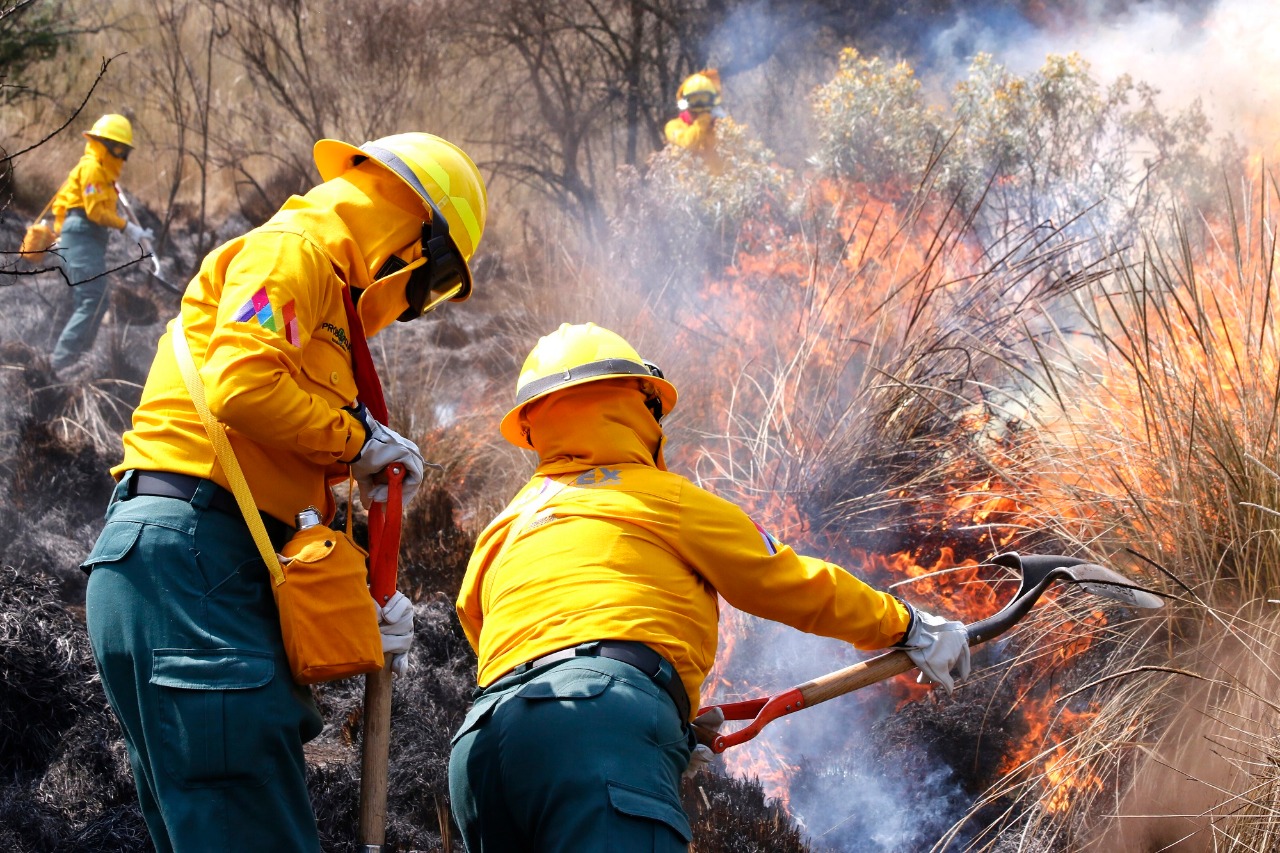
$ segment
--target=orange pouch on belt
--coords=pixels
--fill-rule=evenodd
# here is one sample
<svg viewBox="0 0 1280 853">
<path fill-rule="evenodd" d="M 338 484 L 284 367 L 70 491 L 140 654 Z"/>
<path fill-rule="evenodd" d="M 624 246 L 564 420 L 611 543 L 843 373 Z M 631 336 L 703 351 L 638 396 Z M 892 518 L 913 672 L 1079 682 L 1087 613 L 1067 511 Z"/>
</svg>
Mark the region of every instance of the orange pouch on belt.
<svg viewBox="0 0 1280 853">
<path fill-rule="evenodd" d="M 280 617 L 283 640 L 294 679 L 301 684 L 312 684 L 375 671 L 384 667 L 384 657 L 375 604 L 367 586 L 367 552 L 354 543 L 345 532 L 335 531 L 321 524 L 298 531 L 280 552 L 284 583 L 271 582 Z"/>
</svg>

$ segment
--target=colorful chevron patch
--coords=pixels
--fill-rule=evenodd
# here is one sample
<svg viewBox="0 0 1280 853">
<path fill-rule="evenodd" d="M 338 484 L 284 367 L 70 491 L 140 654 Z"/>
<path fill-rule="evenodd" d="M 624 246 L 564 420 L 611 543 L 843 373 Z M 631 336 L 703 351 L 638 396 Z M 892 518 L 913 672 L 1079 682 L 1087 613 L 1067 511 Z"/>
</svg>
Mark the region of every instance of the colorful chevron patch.
<svg viewBox="0 0 1280 853">
<path fill-rule="evenodd" d="M 757 523 L 752 522 L 761 536 L 766 550 L 769 555 L 775 555 L 778 551 L 780 545 L 779 541 Z"/>
<path fill-rule="evenodd" d="M 295 309 L 295 300 L 291 300 L 277 310 L 270 301 L 266 290 L 263 286 L 241 307 L 233 319 L 238 322 L 251 322 L 255 320 L 266 330 L 282 332 L 288 343 L 294 346 L 300 346 L 300 334 Z"/>
</svg>

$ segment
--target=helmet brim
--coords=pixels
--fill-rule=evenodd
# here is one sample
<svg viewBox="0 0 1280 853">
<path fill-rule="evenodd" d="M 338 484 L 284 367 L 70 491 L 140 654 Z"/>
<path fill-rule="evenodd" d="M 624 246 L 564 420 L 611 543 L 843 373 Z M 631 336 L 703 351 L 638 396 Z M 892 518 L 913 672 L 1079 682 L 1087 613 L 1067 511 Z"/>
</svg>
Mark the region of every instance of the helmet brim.
<svg viewBox="0 0 1280 853">
<path fill-rule="evenodd" d="M 342 141 L 331 139 L 321 139 L 314 144 L 313 151 L 313 158 L 322 181 L 328 181 L 339 176 L 349 170 L 353 161 L 357 157 L 368 157 L 358 147 Z"/>
<path fill-rule="evenodd" d="M 130 143 L 104 136 L 93 134 L 86 131 L 81 134 L 88 140 L 94 140 L 104 143 L 110 143 L 124 146 L 133 151 L 134 146 Z"/>
<path fill-rule="evenodd" d="M 589 376 L 564 382 L 513 407 L 503 418 L 500 424 L 500 432 L 504 439 L 513 445 L 522 449 L 532 449 L 532 443 L 526 440 L 521 423 L 523 410 L 537 401 L 568 388 L 605 379 L 634 379 L 652 383 L 655 387 L 663 408 L 664 415 L 669 414 L 676 404 L 678 396 L 675 386 L 666 379 L 658 377 L 622 374 L 616 374 L 607 376 Z"/>
</svg>

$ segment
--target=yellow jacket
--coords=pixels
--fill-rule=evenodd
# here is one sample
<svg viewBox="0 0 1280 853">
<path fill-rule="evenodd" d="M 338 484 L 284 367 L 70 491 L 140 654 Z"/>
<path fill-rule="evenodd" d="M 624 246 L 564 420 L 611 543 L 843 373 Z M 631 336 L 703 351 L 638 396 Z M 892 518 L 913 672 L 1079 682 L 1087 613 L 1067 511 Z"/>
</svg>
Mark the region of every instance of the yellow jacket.
<svg viewBox="0 0 1280 853">
<path fill-rule="evenodd" d="M 118 230 L 125 228 L 125 219 L 117 212 L 118 194 L 115 183 L 123 169 L 124 161 L 109 154 L 103 144 L 95 139 L 88 139 L 82 156 L 60 188 L 51 205 L 51 209 L 56 219 L 56 227 L 60 232 L 67 210 L 81 208 L 89 220 L 101 226 Z"/>
<path fill-rule="evenodd" d="M 710 112 L 701 112 L 696 115 L 688 112 L 682 112 L 680 116 L 667 122 L 663 131 L 668 143 L 686 149 L 702 158 L 710 171 L 714 174 L 719 174 L 723 166 L 717 147 L 716 120 Z"/>
<path fill-rule="evenodd" d="M 563 390 L 539 402 L 546 407 L 528 414 L 541 462 L 533 478 L 479 537 L 456 603 L 462 627 L 479 656 L 478 684 L 486 686 L 515 666 L 559 649 L 594 640 L 613 639 L 645 642 L 673 663 L 697 712 L 700 688 L 714 661 L 718 642 L 718 594 L 735 608 L 809 632 L 841 639 L 865 649 L 883 648 L 901 639 L 909 624 L 908 609 L 894 597 L 870 587 L 837 565 L 797 554 L 768 535 L 738 507 L 655 465 L 654 450 L 661 439 L 660 428 L 644 407 L 642 392 L 598 381 Z M 513 526 L 530 500 L 537 509 L 502 550 Z"/>
<path fill-rule="evenodd" d="M 358 305 L 369 336 L 387 325 L 405 305 L 403 298 L 378 317 L 365 311 L 380 301 L 368 271 L 421 231 L 421 217 L 379 203 L 375 183 L 383 179 L 356 169 L 288 201 L 268 223 L 212 251 L 185 292 L 180 309 L 190 348 L 203 380 L 210 410 L 225 427 L 259 509 L 291 524 L 297 511 L 314 504 L 329 519 L 334 509 L 327 483 L 346 475 L 348 461 L 358 454 L 366 434 L 361 424 L 342 408 L 355 404 L 357 394 L 351 359 L 351 336 L 341 294 L 342 287 L 367 288 Z M 183 381 L 171 347 L 172 322 L 160 341 L 131 429 L 124 434 L 125 459 L 111 471 L 118 478 L 128 469 L 171 471 L 209 479 L 230 488 Z"/>
</svg>

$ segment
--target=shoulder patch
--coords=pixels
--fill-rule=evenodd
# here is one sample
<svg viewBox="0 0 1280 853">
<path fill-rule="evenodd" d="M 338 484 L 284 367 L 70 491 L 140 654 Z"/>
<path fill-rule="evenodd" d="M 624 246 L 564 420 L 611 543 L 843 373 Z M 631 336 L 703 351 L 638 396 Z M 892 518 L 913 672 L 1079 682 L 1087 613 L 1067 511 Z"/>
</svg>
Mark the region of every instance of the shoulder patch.
<svg viewBox="0 0 1280 853">
<path fill-rule="evenodd" d="M 292 300 L 277 309 L 269 299 L 265 286 L 260 288 L 252 297 L 243 304 L 233 318 L 234 322 L 258 322 L 264 329 L 282 333 L 289 344 L 296 347 L 301 345 L 299 328 L 295 307 L 296 301 Z"/>
<path fill-rule="evenodd" d="M 770 556 L 777 554 L 780 543 L 759 524 L 753 521 L 753 524 L 761 536 L 767 552 Z"/>
</svg>

